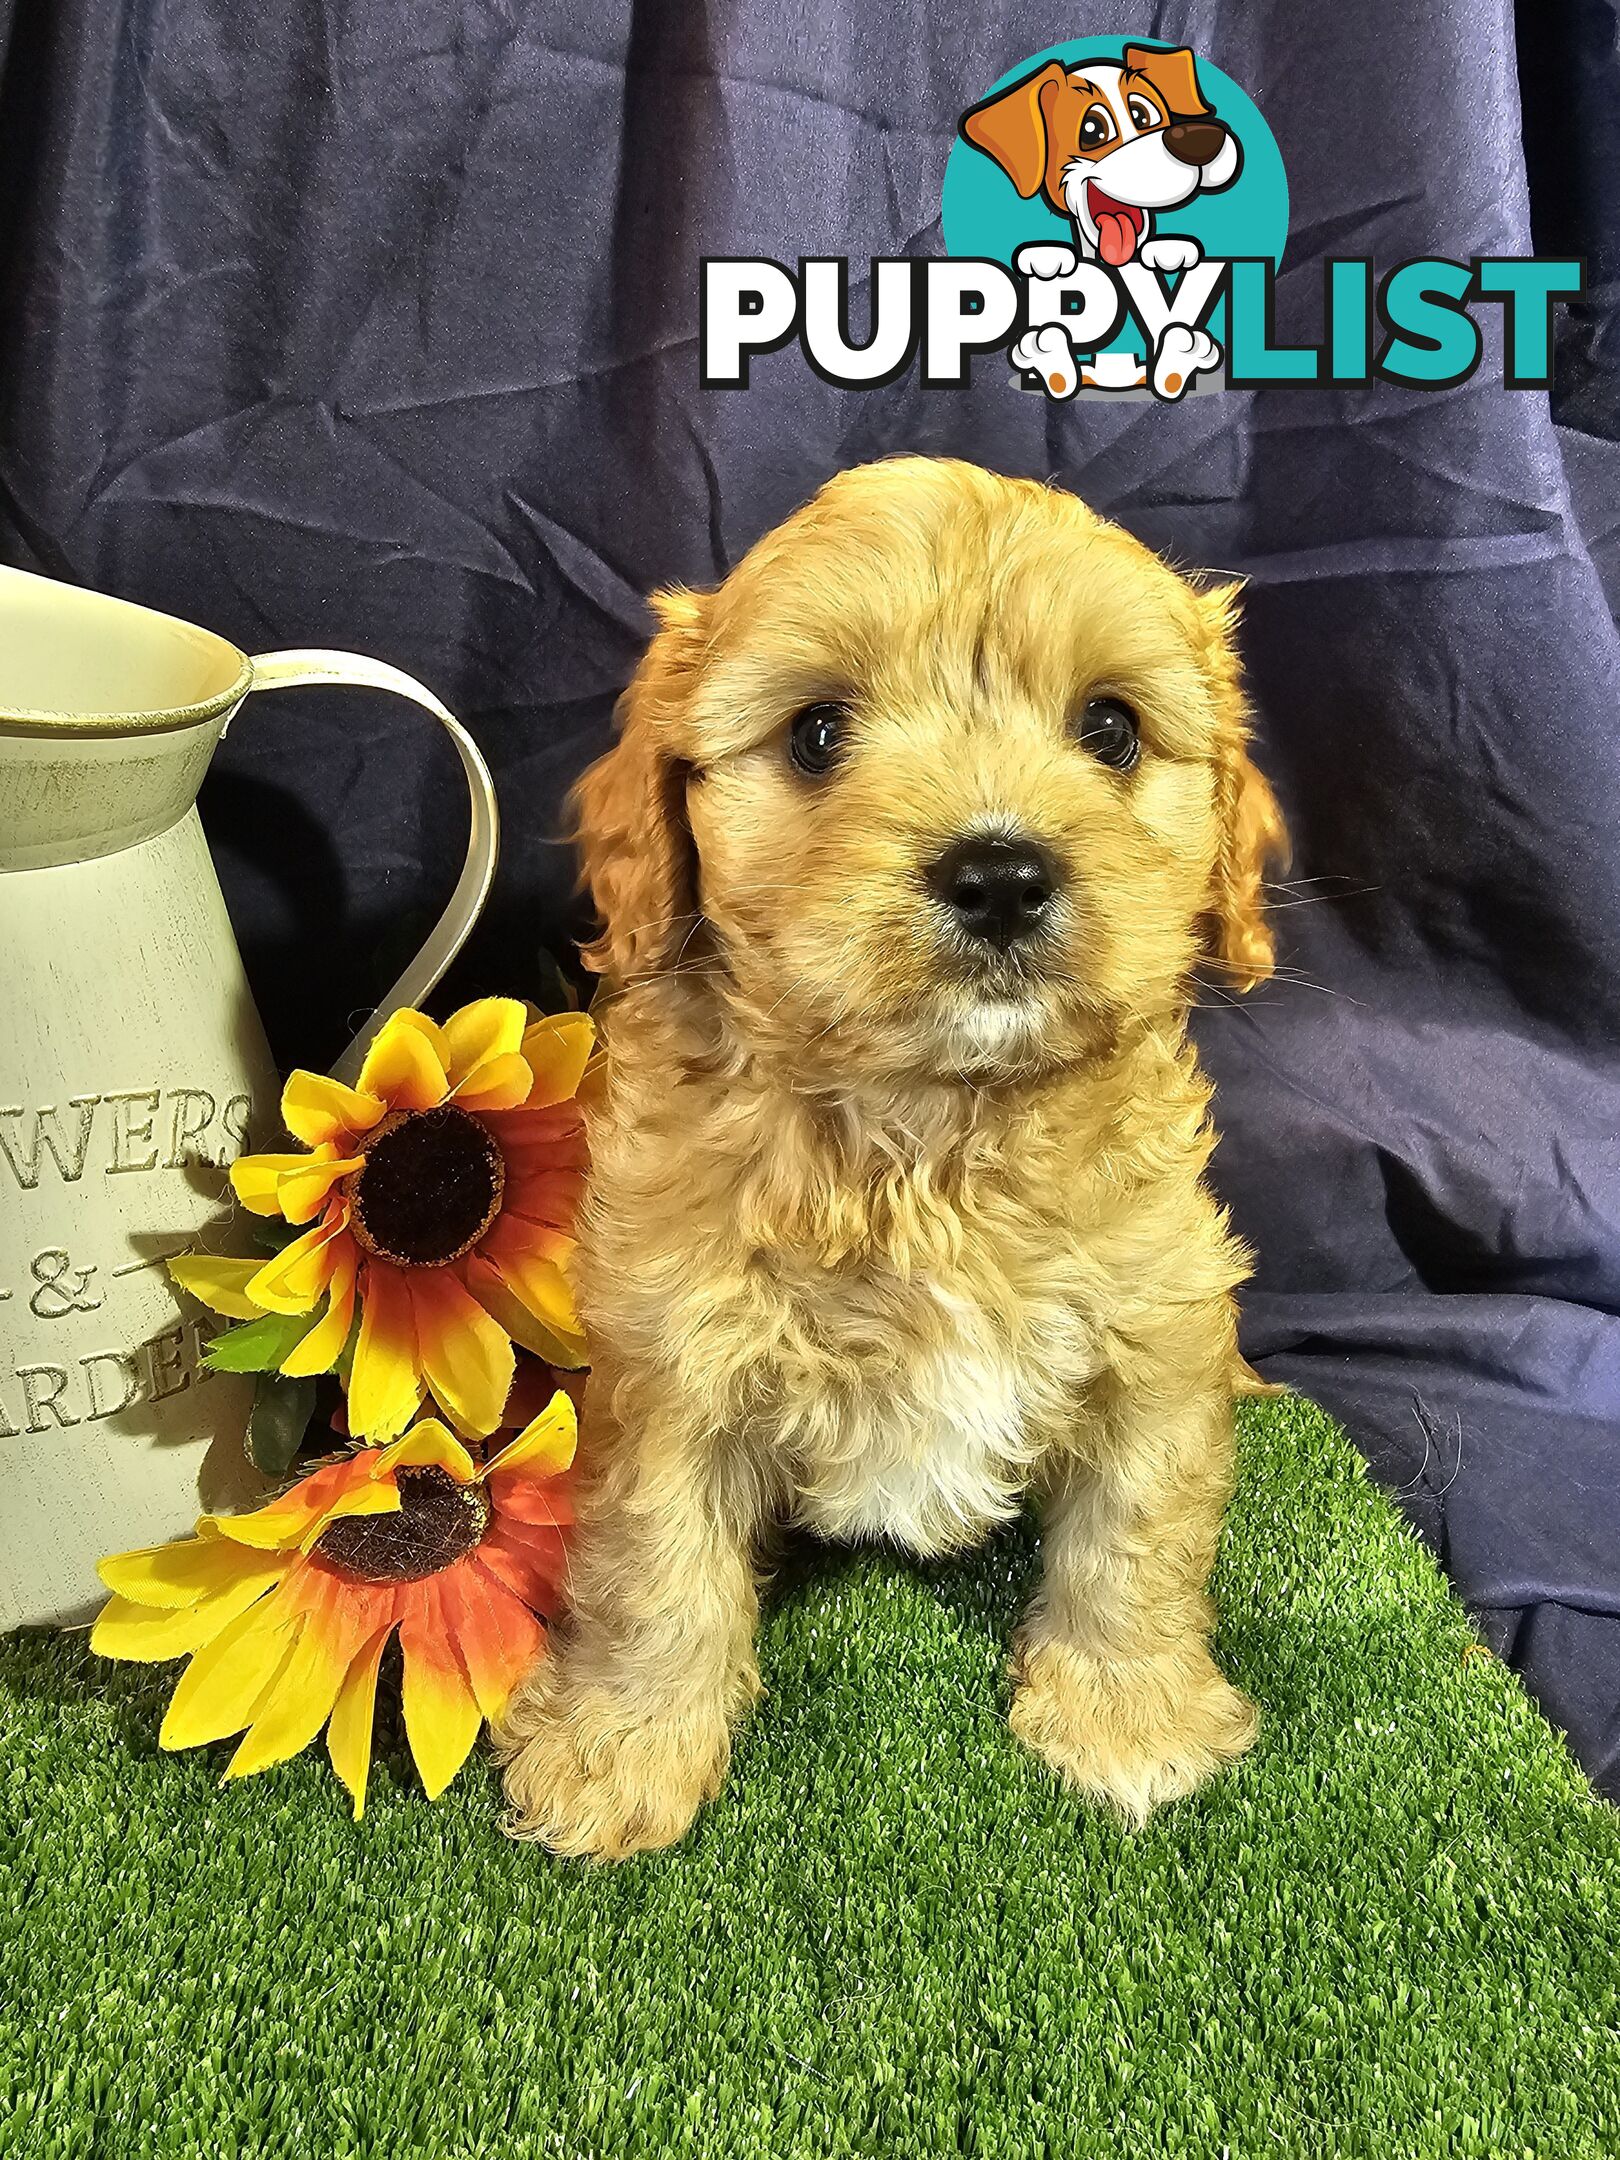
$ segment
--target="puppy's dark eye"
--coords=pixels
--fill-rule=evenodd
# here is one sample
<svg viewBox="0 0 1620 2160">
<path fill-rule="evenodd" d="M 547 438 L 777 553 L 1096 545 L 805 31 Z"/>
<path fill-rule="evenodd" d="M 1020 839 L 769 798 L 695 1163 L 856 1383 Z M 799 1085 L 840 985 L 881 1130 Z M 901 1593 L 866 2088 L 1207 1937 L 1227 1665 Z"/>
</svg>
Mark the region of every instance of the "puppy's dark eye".
<svg viewBox="0 0 1620 2160">
<path fill-rule="evenodd" d="M 1133 123 L 1139 130 L 1148 131 L 1159 125 L 1159 115 L 1144 99 L 1134 97 L 1129 101 L 1127 109 Z"/>
<path fill-rule="evenodd" d="M 805 707 L 793 720 L 789 738 L 790 756 L 800 771 L 813 777 L 825 776 L 836 764 L 846 744 L 850 720 L 848 709 L 840 703 L 826 702 Z"/>
<path fill-rule="evenodd" d="M 1079 744 L 1105 765 L 1124 772 L 1134 769 L 1140 758 L 1139 721 L 1131 708 L 1118 699 L 1100 697 L 1088 700 L 1076 723 L 1075 732 Z"/>
<path fill-rule="evenodd" d="M 1115 131 L 1111 117 L 1103 106 L 1094 103 L 1084 115 L 1078 133 L 1079 146 L 1083 149 L 1094 149 L 1103 145 L 1114 135 Z"/>
</svg>

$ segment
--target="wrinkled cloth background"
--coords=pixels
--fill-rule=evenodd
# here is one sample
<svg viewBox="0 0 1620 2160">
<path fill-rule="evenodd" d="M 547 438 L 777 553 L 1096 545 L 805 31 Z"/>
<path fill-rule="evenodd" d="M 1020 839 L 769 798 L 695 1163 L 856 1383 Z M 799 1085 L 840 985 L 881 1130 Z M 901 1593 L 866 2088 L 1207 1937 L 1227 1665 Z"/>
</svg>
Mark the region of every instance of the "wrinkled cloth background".
<svg viewBox="0 0 1620 2160">
<path fill-rule="evenodd" d="M 1249 1354 L 1337 1411 L 1593 1772 L 1620 1793 L 1620 689 L 1613 610 L 1620 573 L 1620 73 L 1614 0 L 1430 0 L 1261 0 L 1154 7 L 976 0 L 0 0 L 0 556 L 183 613 L 252 649 L 330 643 L 382 654 L 433 684 L 477 732 L 501 785 L 508 843 L 493 906 L 449 989 L 528 992 L 579 924 L 557 820 L 564 788 L 604 742 L 661 580 L 709 581 L 837 467 L 905 447 L 1060 479 L 1177 559 L 1248 576 L 1246 645 L 1264 744 L 1298 843 L 1282 928 L 1293 980 L 1201 1016 L 1224 1129 L 1217 1175 L 1261 1261 L 1246 1305 Z M 1121 31 L 1194 45 L 1250 90 L 1280 141 L 1293 193 L 1279 332 L 1316 334 L 1323 254 L 1575 253 L 1589 258 L 1590 301 L 1564 321 L 1554 396 L 1503 391 L 1497 357 L 1458 391 L 1294 390 L 1201 397 L 1174 409 L 1044 404 L 983 362 L 969 391 L 837 391 L 788 350 L 756 365 L 748 393 L 700 392 L 695 341 L 701 255 L 940 252 L 939 186 L 958 113 L 1002 71 L 1055 40 Z M 246 709 L 220 754 L 202 804 L 244 950 L 282 1061 L 324 1062 L 437 913 L 464 842 L 460 776 L 436 729 L 390 700 L 316 693 Z"/>
</svg>

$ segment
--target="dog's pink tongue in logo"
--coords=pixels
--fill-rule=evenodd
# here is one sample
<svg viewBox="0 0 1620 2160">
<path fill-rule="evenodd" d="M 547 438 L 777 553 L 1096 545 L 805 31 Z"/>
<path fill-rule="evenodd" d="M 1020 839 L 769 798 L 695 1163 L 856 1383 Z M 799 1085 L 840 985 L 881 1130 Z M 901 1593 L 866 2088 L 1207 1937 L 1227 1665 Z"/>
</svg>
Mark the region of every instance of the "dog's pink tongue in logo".
<svg viewBox="0 0 1620 2160">
<path fill-rule="evenodd" d="M 1131 259 L 1144 221 L 1141 209 L 1134 205 L 1121 203 L 1107 194 L 1094 181 L 1088 183 L 1090 212 L 1098 230 L 1098 246 L 1101 257 L 1109 266 L 1120 267 Z"/>
</svg>

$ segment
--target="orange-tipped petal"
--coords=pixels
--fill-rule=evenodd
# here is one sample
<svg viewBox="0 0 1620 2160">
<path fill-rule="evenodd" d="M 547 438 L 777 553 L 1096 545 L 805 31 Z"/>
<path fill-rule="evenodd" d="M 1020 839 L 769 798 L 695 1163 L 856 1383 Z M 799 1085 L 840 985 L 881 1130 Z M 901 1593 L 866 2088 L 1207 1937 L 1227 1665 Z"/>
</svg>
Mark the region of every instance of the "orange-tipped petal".
<svg viewBox="0 0 1620 2160">
<path fill-rule="evenodd" d="M 544 1631 L 527 1606 L 465 1560 L 435 1578 L 448 1632 L 464 1667 L 483 1718 L 492 1721 L 501 1717 L 513 1691 L 543 1646 Z"/>
<path fill-rule="evenodd" d="M 483 1437 L 498 1427 L 516 1367 L 510 1337 L 448 1268 L 416 1271 L 409 1279 L 409 1292 L 414 1313 L 421 1370 L 436 1400 L 461 1430 Z"/>
<path fill-rule="evenodd" d="M 447 1055 L 447 1074 L 461 1101 L 461 1085 L 485 1066 L 518 1054 L 524 1035 L 526 1010 L 520 1001 L 490 996 L 461 1008 L 445 1022 L 441 1031 Z"/>
<path fill-rule="evenodd" d="M 171 1752 L 221 1739 L 249 1726 L 266 1691 L 283 1667 L 301 1626 L 297 1616 L 278 1612 L 270 1599 L 243 1614 L 193 1656 L 172 1697 L 160 1730 L 159 1745 Z"/>
<path fill-rule="evenodd" d="M 182 1288 L 212 1310 L 231 1318 L 243 1319 L 259 1317 L 263 1310 L 246 1295 L 248 1284 L 262 1265 L 262 1261 L 199 1253 L 174 1256 L 167 1264 L 170 1276 Z"/>
<path fill-rule="evenodd" d="M 292 1241 L 256 1272 L 248 1286 L 247 1295 L 266 1311 L 295 1315 L 310 1312 L 326 1291 L 335 1271 L 338 1240 L 348 1243 L 348 1208 L 335 1208 L 315 1226 Z"/>
<path fill-rule="evenodd" d="M 559 1388 L 542 1411 L 487 1463 L 486 1478 L 492 1478 L 498 1473 L 524 1471 L 529 1479 L 555 1477 L 573 1462 L 577 1438 L 577 1414 L 572 1400 Z"/>
<path fill-rule="evenodd" d="M 555 1234 L 503 1213 L 484 1240 L 481 1256 L 493 1262 L 508 1289 L 559 1341 L 570 1346 L 572 1353 L 551 1361 L 576 1366 L 586 1362 L 584 1335 L 564 1262 L 572 1248 Z"/>
<path fill-rule="evenodd" d="M 338 1692 L 327 1729 L 327 1745 L 332 1767 L 351 1795 L 354 1820 L 363 1817 L 371 1757 L 377 1680 L 381 1657 L 394 1625 L 392 1618 L 375 1632 L 352 1661 Z"/>
<path fill-rule="evenodd" d="M 383 1099 L 391 1110 L 427 1110 L 442 1104 L 449 1088 L 444 1064 L 430 1036 L 411 1020 L 397 1013 L 385 1024 L 368 1051 L 359 1078 L 360 1091 Z"/>
<path fill-rule="evenodd" d="M 387 1105 L 376 1096 L 314 1072 L 298 1069 L 289 1076 L 282 1094 L 282 1116 L 289 1133 L 312 1148 L 370 1131 L 384 1116 Z"/>
<path fill-rule="evenodd" d="M 245 1513 L 203 1516 L 198 1523 L 199 1534 L 266 1551 L 289 1552 L 346 1497 L 369 1488 L 372 1457 L 350 1455 L 321 1466 L 259 1508 Z"/>
<path fill-rule="evenodd" d="M 227 1780 L 249 1775 L 300 1754 L 322 1729 L 332 1711 L 348 1666 L 365 1637 L 369 1600 L 349 1601 L 346 1583 L 335 1575 L 319 1576 L 320 1596 L 306 1616 L 293 1651 L 258 1702 L 252 1724 L 225 1772 Z"/>
<path fill-rule="evenodd" d="M 412 1305 L 402 1271 L 368 1260 L 361 1285 L 361 1321 L 349 1383 L 348 1418 L 352 1433 L 373 1443 L 396 1439 L 409 1423 L 421 1400 L 421 1378 Z"/>
<path fill-rule="evenodd" d="M 403 1656 L 402 1704 L 408 1741 L 428 1798 L 436 1799 L 454 1778 L 471 1751 L 483 1720 L 470 1680 L 447 1636 L 444 1611 L 432 1580 L 403 1588 L 400 1636 Z"/>
<path fill-rule="evenodd" d="M 282 1360 L 280 1371 L 290 1377 L 306 1377 L 329 1371 L 340 1357 L 351 1333 L 356 1297 L 358 1258 L 352 1239 L 343 1239 L 335 1252 L 325 1314 Z"/>
<path fill-rule="evenodd" d="M 527 1102 L 531 1108 L 543 1108 L 573 1097 L 583 1076 L 595 1041 L 595 1027 L 589 1016 L 580 1012 L 548 1016 L 533 1023 L 523 1034 L 521 1050 L 535 1077 Z"/>
<path fill-rule="evenodd" d="M 586 1361 L 583 1335 L 576 1333 L 564 1333 L 547 1326 L 520 1300 L 494 1265 L 474 1253 L 463 1264 L 466 1286 L 515 1343 L 545 1363 L 566 1369 L 579 1367 Z"/>
</svg>

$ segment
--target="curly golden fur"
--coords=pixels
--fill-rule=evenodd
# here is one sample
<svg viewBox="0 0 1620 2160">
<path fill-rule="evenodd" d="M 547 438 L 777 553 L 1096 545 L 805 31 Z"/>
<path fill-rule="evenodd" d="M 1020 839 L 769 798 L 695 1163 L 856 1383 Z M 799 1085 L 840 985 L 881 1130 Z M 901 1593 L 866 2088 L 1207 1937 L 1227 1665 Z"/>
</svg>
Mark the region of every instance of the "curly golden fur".
<svg viewBox="0 0 1620 2160">
<path fill-rule="evenodd" d="M 926 1555 L 974 1542 L 1033 1491 L 1043 1511 L 1044 1580 L 1016 1644 L 1012 1727 L 1076 1787 L 1139 1820 L 1248 1748 L 1256 1716 L 1211 1659 L 1208 1582 L 1232 1477 L 1233 1293 L 1247 1266 L 1202 1178 L 1214 1138 L 1186 1025 L 1191 971 L 1204 959 L 1247 988 L 1271 968 L 1262 879 L 1282 832 L 1271 793 L 1249 759 L 1230 591 L 1201 593 L 1071 495 L 952 462 L 907 457 L 844 473 L 753 550 L 715 592 L 664 594 L 658 633 L 622 704 L 620 740 L 577 790 L 585 870 L 604 929 L 588 960 L 604 973 L 609 1082 L 597 1111 L 577 1278 L 595 1355 L 571 1622 L 516 1697 L 500 1735 L 514 1830 L 565 1852 L 616 1858 L 676 1841 L 724 1777 L 733 1729 L 759 1688 L 754 1649 L 758 1572 L 783 1521 L 839 1538 L 885 1537 Z M 1061 874 L 1040 933 L 1002 952 L 968 939 L 926 882 L 928 866 L 965 833 L 1038 838 Z M 829 700 L 849 713 L 849 747 L 825 779 L 797 771 L 786 746 L 795 714 Z M 1077 740 L 1074 715 L 1105 694 L 1140 716 L 1138 769 L 1110 770 Z"/>
</svg>

